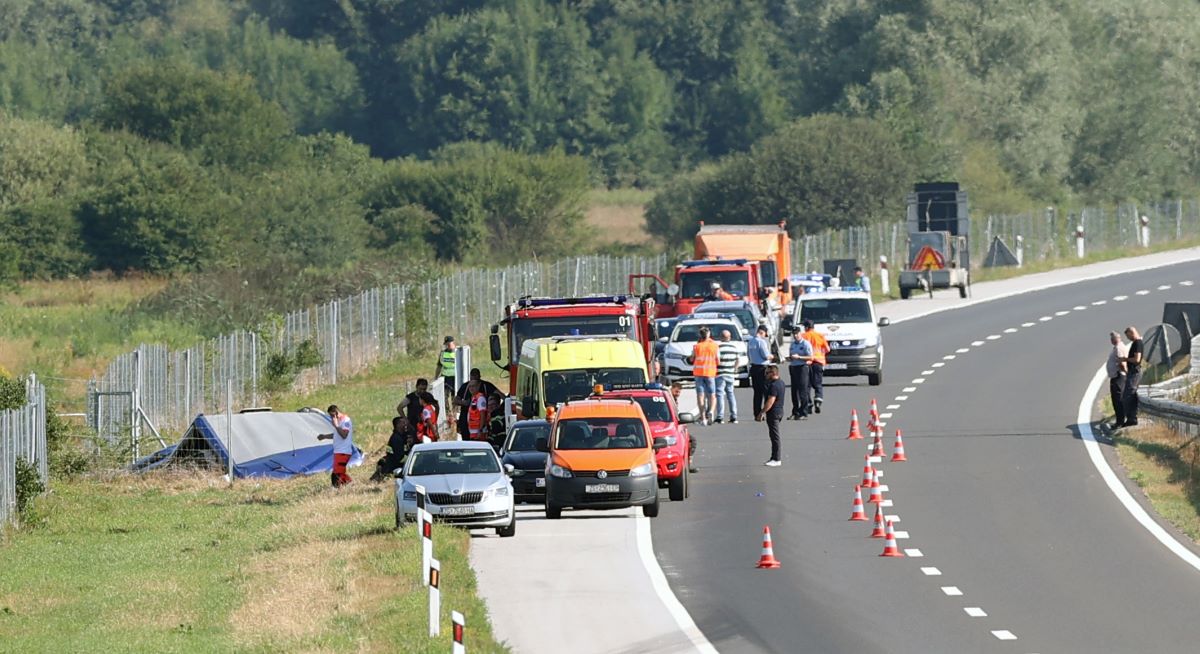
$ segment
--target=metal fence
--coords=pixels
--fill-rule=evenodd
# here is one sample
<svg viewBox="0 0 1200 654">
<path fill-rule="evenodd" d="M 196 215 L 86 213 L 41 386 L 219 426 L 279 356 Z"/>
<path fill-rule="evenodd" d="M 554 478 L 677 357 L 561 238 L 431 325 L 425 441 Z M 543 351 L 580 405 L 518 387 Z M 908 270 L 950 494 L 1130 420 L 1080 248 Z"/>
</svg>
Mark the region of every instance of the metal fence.
<svg viewBox="0 0 1200 654">
<path fill-rule="evenodd" d="M 26 404 L 21 408 L 0 412 L 0 526 L 15 520 L 17 516 L 17 499 L 16 468 L 18 459 L 34 465 L 43 484 L 48 480 L 47 454 L 45 389 L 33 374 L 26 382 Z"/>
<path fill-rule="evenodd" d="M 503 307 L 521 295 L 567 296 L 625 292 L 630 272 L 663 273 L 670 266 L 666 254 L 652 257 L 582 257 L 549 263 L 529 262 L 500 269 L 470 269 L 418 285 L 391 285 L 291 313 L 256 332 L 242 331 L 209 340 L 186 350 L 174 351 L 162 345 L 145 345 L 112 361 L 103 376 L 90 382 L 88 396 L 88 424 L 109 443 L 129 447 L 131 459 L 147 453 L 142 446 L 148 442 L 164 443 L 160 434 L 170 432 L 171 439 L 197 415 L 225 409 L 228 383 L 232 382 L 234 407 L 255 406 L 283 380 L 288 386 L 304 389 L 336 383 L 339 378 L 360 372 L 376 362 L 402 354 L 430 353 L 431 359 L 444 335 L 452 334 L 461 339 L 482 336 L 502 317 Z M 294 381 L 287 372 L 290 360 L 306 350 L 317 355 Z"/>
<path fill-rule="evenodd" d="M 972 218 L 970 244 L 972 265 L 977 267 L 982 263 L 994 236 L 998 236 L 1014 251 L 1022 246 L 1024 262 L 1076 257 L 1076 229 L 1082 226 L 1086 252 L 1129 248 L 1131 252 L 1139 247 L 1140 217 L 1146 216 L 1150 246 L 1200 235 L 1200 200 L 1169 200 L 1145 204 L 1130 203 L 1114 207 L 1088 208 L 1065 212 L 1052 206 L 1040 211 L 1014 215 L 993 215 Z M 881 256 L 886 256 L 893 270 L 903 268 L 907 255 L 905 222 L 895 222 L 853 227 L 798 237 L 793 242 L 792 260 L 795 272 L 820 270 L 824 259 L 856 259 L 865 270 L 877 270 Z"/>
</svg>

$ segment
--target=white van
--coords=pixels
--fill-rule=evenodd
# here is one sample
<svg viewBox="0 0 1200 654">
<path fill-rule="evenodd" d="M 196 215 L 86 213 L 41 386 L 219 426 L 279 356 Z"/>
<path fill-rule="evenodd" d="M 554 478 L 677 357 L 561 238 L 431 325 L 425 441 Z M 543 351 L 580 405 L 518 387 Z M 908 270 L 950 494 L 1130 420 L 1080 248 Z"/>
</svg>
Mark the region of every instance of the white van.
<svg viewBox="0 0 1200 654">
<path fill-rule="evenodd" d="M 807 292 L 796 297 L 792 316 L 794 329 L 800 329 L 804 320 L 812 320 L 815 330 L 827 339 L 830 349 L 824 371 L 825 377 L 866 375 L 871 386 L 881 385 L 884 354 L 880 328 L 889 325 L 888 318 L 878 318 L 869 293 L 856 290 L 830 290 L 822 292 Z"/>
</svg>

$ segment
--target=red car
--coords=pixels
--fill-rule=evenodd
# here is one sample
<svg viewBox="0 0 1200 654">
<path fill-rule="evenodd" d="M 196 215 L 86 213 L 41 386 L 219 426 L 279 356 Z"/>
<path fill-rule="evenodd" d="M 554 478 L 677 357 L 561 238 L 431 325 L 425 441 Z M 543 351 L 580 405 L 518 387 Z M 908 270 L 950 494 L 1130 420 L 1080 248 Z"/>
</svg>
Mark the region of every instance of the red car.
<svg viewBox="0 0 1200 654">
<path fill-rule="evenodd" d="M 632 388 L 620 386 L 599 394 L 606 399 L 631 398 L 639 404 L 650 426 L 654 438 L 664 437 L 669 445 L 656 452 L 659 486 L 668 488 L 671 501 L 680 501 L 688 497 L 689 471 L 691 460 L 691 437 L 685 425 L 696 421 L 692 413 L 679 413 L 676 404 L 669 391 L 660 384 L 652 383 Z"/>
</svg>

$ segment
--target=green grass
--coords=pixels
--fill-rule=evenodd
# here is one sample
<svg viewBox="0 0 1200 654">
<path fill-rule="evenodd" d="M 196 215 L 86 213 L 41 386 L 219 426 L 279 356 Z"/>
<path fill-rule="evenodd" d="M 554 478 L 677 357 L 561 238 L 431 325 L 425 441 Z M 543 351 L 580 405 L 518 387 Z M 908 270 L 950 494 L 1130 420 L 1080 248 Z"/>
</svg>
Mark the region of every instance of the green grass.
<svg viewBox="0 0 1200 654">
<path fill-rule="evenodd" d="M 1162 425 L 1149 424 L 1133 429 L 1122 430 L 1115 438 L 1118 455 L 1127 475 L 1144 493 L 1157 513 L 1186 534 L 1194 541 L 1200 540 L 1200 470 L 1197 465 L 1200 454 L 1200 447 L 1194 442 L 1189 444 L 1184 437 Z"/>
<path fill-rule="evenodd" d="M 655 191 L 651 190 L 630 188 L 606 189 L 602 188 L 589 191 L 585 198 L 585 206 L 590 207 L 600 207 L 604 206 L 625 207 L 643 206 L 649 203 L 655 195 Z"/>
</svg>

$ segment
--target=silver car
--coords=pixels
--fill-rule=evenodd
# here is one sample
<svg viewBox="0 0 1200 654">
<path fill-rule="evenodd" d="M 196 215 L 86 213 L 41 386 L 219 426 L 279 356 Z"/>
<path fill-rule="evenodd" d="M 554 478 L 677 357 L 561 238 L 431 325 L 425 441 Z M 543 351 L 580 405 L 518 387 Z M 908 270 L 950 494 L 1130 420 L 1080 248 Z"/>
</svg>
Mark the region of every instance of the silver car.
<svg viewBox="0 0 1200 654">
<path fill-rule="evenodd" d="M 676 325 L 664 349 L 664 362 L 663 377 L 666 384 L 674 382 L 693 383 L 692 364 L 688 361 L 699 338 L 698 334 L 700 327 L 707 327 L 714 338 L 726 330 L 730 331 L 738 354 L 738 362 L 735 375 L 740 385 L 749 385 L 749 369 L 746 338 L 747 332 L 737 318 L 732 314 L 714 314 L 707 313 L 684 316 Z"/>
<path fill-rule="evenodd" d="M 783 344 L 783 337 L 780 327 L 780 318 L 779 313 L 774 311 L 764 314 L 757 304 L 744 300 L 721 301 L 721 300 L 705 302 L 695 308 L 695 313 L 721 313 L 734 315 L 746 330 L 747 340 L 755 335 L 758 326 L 767 326 L 769 340 L 778 346 Z"/>
<path fill-rule="evenodd" d="M 416 520 L 417 508 L 416 485 L 424 486 L 426 494 L 426 508 L 436 521 L 470 528 L 494 528 L 500 537 L 512 537 L 515 533 L 514 493 L 510 478 L 513 468 L 502 464 L 489 442 L 481 441 L 442 441 L 417 445 L 411 450 L 395 489 L 397 525 Z"/>
</svg>

